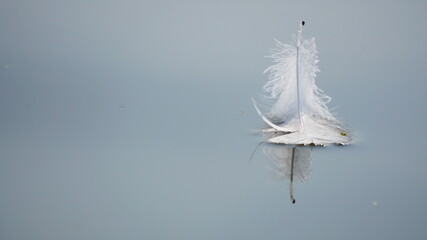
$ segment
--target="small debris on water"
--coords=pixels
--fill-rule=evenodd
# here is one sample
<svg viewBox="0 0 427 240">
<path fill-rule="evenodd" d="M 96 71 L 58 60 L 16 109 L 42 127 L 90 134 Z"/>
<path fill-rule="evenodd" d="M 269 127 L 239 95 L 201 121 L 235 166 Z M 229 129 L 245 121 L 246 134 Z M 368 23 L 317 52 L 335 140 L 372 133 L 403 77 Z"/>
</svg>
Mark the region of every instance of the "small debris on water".
<svg viewBox="0 0 427 240">
<path fill-rule="evenodd" d="M 378 201 L 374 201 L 376 200 L 372 201 L 372 206 L 374 207 L 378 207 L 379 205 Z"/>
</svg>

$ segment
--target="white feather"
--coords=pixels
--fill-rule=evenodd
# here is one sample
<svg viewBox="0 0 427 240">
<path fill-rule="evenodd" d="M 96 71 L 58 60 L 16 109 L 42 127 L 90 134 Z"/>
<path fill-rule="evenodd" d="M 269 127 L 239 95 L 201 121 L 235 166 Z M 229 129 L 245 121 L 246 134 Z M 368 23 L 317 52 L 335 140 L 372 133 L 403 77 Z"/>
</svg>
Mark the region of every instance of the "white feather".
<svg viewBox="0 0 427 240">
<path fill-rule="evenodd" d="M 315 81 L 316 74 L 320 71 L 318 67 L 318 61 L 315 39 L 305 40 L 302 36 L 302 23 L 294 44 L 285 44 L 276 40 L 276 47 L 270 57 L 273 59 L 274 64 L 266 69 L 264 73 L 269 73 L 269 81 L 264 85 L 264 89 L 267 94 L 265 98 L 274 101 L 267 115 L 262 114 L 255 101 L 253 101 L 256 110 L 261 117 L 269 127 L 262 132 L 274 132 L 268 136 L 268 142 L 287 144 L 305 144 L 325 145 L 330 143 L 345 144 L 349 144 L 351 140 L 349 133 L 343 128 L 341 123 L 332 115 L 327 106 L 331 98 L 322 92 L 323 91 L 316 86 Z M 281 136 L 276 136 L 275 132 L 282 132 Z"/>
</svg>

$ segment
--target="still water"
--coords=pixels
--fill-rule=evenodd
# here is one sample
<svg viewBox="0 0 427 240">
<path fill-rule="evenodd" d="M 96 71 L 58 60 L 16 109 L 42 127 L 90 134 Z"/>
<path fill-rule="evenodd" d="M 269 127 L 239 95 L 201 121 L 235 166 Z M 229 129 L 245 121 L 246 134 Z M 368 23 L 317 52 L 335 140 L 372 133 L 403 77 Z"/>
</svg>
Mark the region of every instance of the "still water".
<svg viewBox="0 0 427 240">
<path fill-rule="evenodd" d="M 334 2 L 290 4 L 279 1 L 222 3 L 202 2 L 166 3 L 125 1 L 60 3 L 56 1 L 24 2 L 2 1 L 0 12 L 0 239 L 346 239 L 426 239 L 427 165 L 424 149 L 427 127 L 425 66 L 427 31 L 421 24 L 427 21 L 424 11 L 426 4 L 415 1 L 404 2 L 338 4 Z M 250 161 L 251 154 L 263 139 L 254 131 L 263 124 L 249 100 L 259 93 L 268 76 L 261 73 L 271 63 L 264 57 L 273 45 L 273 37 L 287 43 L 302 17 L 306 22 L 305 36 L 315 36 L 320 54 L 318 85 L 333 99 L 330 105 L 339 119 L 347 123 L 356 137 L 350 146 L 307 147 L 294 149 L 290 146 L 261 144 Z"/>
</svg>

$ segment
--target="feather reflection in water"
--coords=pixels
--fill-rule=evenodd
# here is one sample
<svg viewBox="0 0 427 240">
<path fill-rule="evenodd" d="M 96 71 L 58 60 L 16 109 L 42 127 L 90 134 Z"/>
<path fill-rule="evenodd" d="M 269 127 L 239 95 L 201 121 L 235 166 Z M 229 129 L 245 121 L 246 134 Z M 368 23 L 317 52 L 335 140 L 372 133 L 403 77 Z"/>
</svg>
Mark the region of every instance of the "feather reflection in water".
<svg viewBox="0 0 427 240">
<path fill-rule="evenodd" d="M 265 155 L 273 161 L 273 165 L 272 169 L 273 174 L 281 179 L 289 179 L 290 183 L 290 194 L 291 202 L 295 204 L 294 191 L 294 182 L 297 181 L 305 182 L 311 172 L 312 154 L 312 149 L 309 147 L 304 147 L 286 146 L 274 144 L 268 144 L 263 147 L 263 151 Z"/>
</svg>

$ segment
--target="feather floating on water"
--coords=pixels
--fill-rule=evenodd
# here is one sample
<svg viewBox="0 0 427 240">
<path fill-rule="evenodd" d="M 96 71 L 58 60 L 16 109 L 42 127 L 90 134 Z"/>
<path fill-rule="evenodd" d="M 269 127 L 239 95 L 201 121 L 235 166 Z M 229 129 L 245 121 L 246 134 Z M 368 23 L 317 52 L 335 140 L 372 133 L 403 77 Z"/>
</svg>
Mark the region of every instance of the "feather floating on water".
<svg viewBox="0 0 427 240">
<path fill-rule="evenodd" d="M 314 38 L 307 40 L 302 37 L 302 28 L 306 22 L 302 21 L 294 44 L 285 44 L 276 40 L 276 48 L 270 57 L 273 59 L 274 64 L 266 69 L 264 73 L 269 73 L 269 81 L 265 84 L 263 88 L 267 94 L 265 97 L 273 102 L 272 106 L 267 114 L 263 114 L 255 101 L 253 100 L 254 107 L 263 120 L 268 126 L 261 131 L 268 134 L 268 142 L 287 144 L 305 144 L 324 145 L 332 143 L 344 145 L 351 143 L 351 137 L 349 133 L 337 119 L 332 115 L 327 106 L 331 98 L 323 93 L 324 92 L 315 85 L 315 78 L 318 71 L 319 73 L 316 44 Z"/>
</svg>

